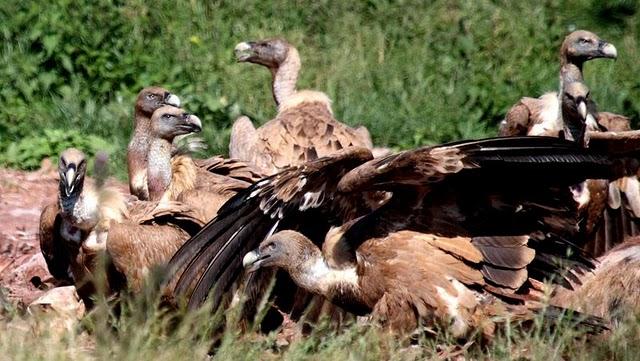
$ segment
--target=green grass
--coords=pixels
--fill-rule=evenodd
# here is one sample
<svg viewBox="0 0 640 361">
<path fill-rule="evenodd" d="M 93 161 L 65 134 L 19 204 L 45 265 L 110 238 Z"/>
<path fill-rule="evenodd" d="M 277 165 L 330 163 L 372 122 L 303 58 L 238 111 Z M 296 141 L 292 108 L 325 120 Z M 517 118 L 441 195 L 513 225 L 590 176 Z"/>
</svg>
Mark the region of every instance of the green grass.
<svg viewBox="0 0 640 361">
<path fill-rule="evenodd" d="M 239 41 L 281 35 L 297 45 L 304 61 L 299 87 L 326 91 L 333 100 L 336 117 L 350 124 L 364 124 L 369 128 L 377 144 L 400 148 L 492 135 L 507 109 L 523 95 L 537 95 L 557 88 L 557 50 L 564 35 L 574 28 L 589 28 L 612 42 L 619 48 L 619 61 L 597 60 L 586 65 L 586 78 L 601 109 L 630 115 L 636 124 L 640 116 L 639 48 L 640 18 L 636 1 L 552 0 L 539 2 L 475 1 L 367 1 L 351 2 L 323 0 L 310 3 L 303 1 L 156 2 L 146 1 L 26 1 L 0 3 L 0 38 L 3 43 L 0 57 L 0 104 L 0 164 L 32 169 L 45 151 L 34 151 L 26 165 L 7 149 L 16 142 L 21 150 L 29 147 L 34 136 L 47 138 L 43 130 L 51 128 L 96 135 L 112 145 L 116 168 L 123 175 L 125 148 L 131 129 L 134 96 L 144 85 L 161 84 L 183 97 L 186 108 L 203 118 L 210 153 L 226 153 L 230 123 L 238 114 L 247 114 L 260 123 L 276 114 L 269 87 L 270 76 L 266 69 L 233 61 L 232 48 Z"/>
<path fill-rule="evenodd" d="M 514 326 L 506 328 L 491 342 L 487 343 L 473 337 L 469 340 L 455 340 L 444 332 L 428 337 L 424 335 L 410 340 L 405 337 L 394 336 L 373 325 L 352 325 L 338 331 L 333 330 L 325 324 L 319 324 L 308 337 L 298 338 L 285 345 L 277 332 L 265 335 L 252 331 L 243 334 L 236 329 L 229 329 L 220 337 L 220 341 L 214 348 L 211 340 L 216 321 L 205 309 L 189 313 L 181 313 L 180 321 L 176 323 L 176 315 L 157 310 L 157 303 L 139 297 L 134 299 L 125 299 L 121 314 L 117 315 L 102 303 L 72 329 L 64 332 L 55 332 L 54 325 L 60 321 L 43 316 L 22 315 L 15 311 L 0 312 L 0 351 L 0 360 L 170 360 L 204 360 L 213 349 L 211 360 L 387 360 L 412 360 L 435 359 L 446 354 L 462 354 L 466 359 L 487 360 L 510 360 L 519 359 L 548 361 L 564 359 L 575 360 L 635 360 L 640 349 L 637 340 L 640 335 L 640 322 L 633 317 L 607 335 L 591 336 L 575 329 L 568 320 L 561 321 L 553 331 L 539 319 L 526 332 Z"/>
</svg>

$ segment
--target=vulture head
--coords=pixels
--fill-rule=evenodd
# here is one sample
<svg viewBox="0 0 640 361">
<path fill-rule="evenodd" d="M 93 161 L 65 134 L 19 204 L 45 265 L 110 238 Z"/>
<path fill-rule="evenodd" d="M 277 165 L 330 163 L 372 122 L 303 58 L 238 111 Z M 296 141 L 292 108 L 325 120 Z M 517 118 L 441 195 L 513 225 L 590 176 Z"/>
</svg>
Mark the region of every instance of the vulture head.
<svg viewBox="0 0 640 361">
<path fill-rule="evenodd" d="M 290 51 L 296 51 L 289 43 L 282 39 L 275 38 L 256 41 L 242 42 L 236 45 L 234 50 L 236 58 L 238 62 L 248 62 L 262 65 L 270 69 L 277 69 L 287 58 Z"/>
<path fill-rule="evenodd" d="M 177 136 L 201 131 L 202 127 L 201 121 L 197 116 L 187 113 L 183 109 L 172 106 L 163 106 L 155 111 L 151 118 L 151 135 L 157 138 L 165 139 L 171 142 Z"/>
<path fill-rule="evenodd" d="M 142 114 L 150 117 L 154 112 L 154 111 L 163 106 L 167 106 L 180 107 L 181 103 L 179 97 L 160 87 L 146 87 L 140 91 L 137 97 L 135 107 L 136 114 Z"/>
<path fill-rule="evenodd" d="M 586 61 L 597 58 L 617 58 L 617 50 L 614 45 L 601 39 L 595 34 L 591 32 L 582 30 L 578 30 L 571 33 L 565 37 L 561 47 L 561 56 L 565 63 L 573 63 L 579 65 Z"/>
<path fill-rule="evenodd" d="M 60 196 L 63 198 L 70 198 L 79 194 L 82 192 L 83 185 L 87 167 L 85 154 L 79 150 L 74 148 L 68 148 L 60 155 L 58 168 L 59 174 L 59 184 Z"/>
<path fill-rule="evenodd" d="M 562 94 L 562 99 L 563 115 L 567 112 L 574 118 L 579 118 L 582 122 L 586 121 L 588 110 L 587 106 L 590 95 L 590 90 L 583 82 L 572 82 L 565 85 Z"/>
<path fill-rule="evenodd" d="M 243 258 L 243 267 L 249 272 L 254 272 L 262 268 L 273 267 L 277 267 L 285 269 L 294 275 L 298 271 L 308 262 L 316 259 L 321 256 L 320 251 L 311 241 L 299 233 L 292 231 L 281 231 L 263 240 L 257 249 L 246 254 Z"/>
</svg>

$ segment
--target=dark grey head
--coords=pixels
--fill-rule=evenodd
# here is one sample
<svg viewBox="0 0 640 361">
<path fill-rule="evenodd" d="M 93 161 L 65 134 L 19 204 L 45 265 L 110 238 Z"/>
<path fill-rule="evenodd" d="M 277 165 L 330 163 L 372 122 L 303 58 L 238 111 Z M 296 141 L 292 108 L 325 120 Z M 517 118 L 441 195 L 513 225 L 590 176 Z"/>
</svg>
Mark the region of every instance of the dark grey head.
<svg viewBox="0 0 640 361">
<path fill-rule="evenodd" d="M 281 231 L 264 240 L 257 249 L 246 254 L 243 259 L 243 265 L 248 272 L 254 272 L 261 268 L 272 267 L 279 267 L 291 271 L 296 269 L 314 255 L 319 255 L 319 250 L 309 239 L 294 231 Z"/>
<path fill-rule="evenodd" d="M 617 58 L 617 50 L 614 45 L 601 39 L 595 34 L 591 32 L 582 30 L 578 30 L 571 33 L 565 37 L 561 47 L 561 56 L 568 62 L 580 65 L 586 61 L 597 58 Z"/>
<path fill-rule="evenodd" d="M 85 154 L 79 150 L 74 148 L 68 148 L 60 155 L 58 168 L 59 174 L 59 186 L 60 196 L 63 198 L 68 198 L 80 194 L 82 191 L 87 167 Z"/>
<path fill-rule="evenodd" d="M 272 69 L 278 68 L 287 58 L 291 45 L 283 39 L 277 38 L 254 41 L 242 42 L 236 45 L 234 52 L 238 62 L 249 62 L 262 65 Z"/>
<path fill-rule="evenodd" d="M 171 141 L 177 136 L 201 131 L 202 127 L 201 121 L 197 116 L 188 113 L 182 109 L 171 106 L 163 106 L 155 111 L 151 118 L 151 134 L 153 137 L 165 139 Z"/>
</svg>

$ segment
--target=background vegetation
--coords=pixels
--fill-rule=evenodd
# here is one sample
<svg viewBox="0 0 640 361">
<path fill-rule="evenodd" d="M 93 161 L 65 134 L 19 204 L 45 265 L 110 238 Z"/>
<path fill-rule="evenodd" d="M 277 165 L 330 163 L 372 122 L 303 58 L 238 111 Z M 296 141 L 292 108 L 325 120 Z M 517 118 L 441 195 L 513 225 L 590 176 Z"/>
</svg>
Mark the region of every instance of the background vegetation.
<svg viewBox="0 0 640 361">
<path fill-rule="evenodd" d="M 123 154 L 132 126 L 132 108 L 135 95 L 144 85 L 159 84 L 182 96 L 186 108 L 203 118 L 210 153 L 226 153 L 229 125 L 238 114 L 245 114 L 262 123 L 276 114 L 269 87 L 270 74 L 263 68 L 233 62 L 232 48 L 239 41 L 281 35 L 297 45 L 304 61 L 300 87 L 326 91 L 333 100 L 336 116 L 347 123 L 368 125 L 377 144 L 402 148 L 457 139 L 492 135 L 508 108 L 523 95 L 535 96 L 557 88 L 557 50 L 565 33 L 577 28 L 591 29 L 619 47 L 619 61 L 594 61 L 586 65 L 587 81 L 600 108 L 629 115 L 637 122 L 640 115 L 640 92 L 639 7 L 636 0 L 556 0 L 516 2 L 498 0 L 462 1 L 373 0 L 365 1 L 260 1 L 256 0 L 210 1 L 74 0 L 0 1 L 0 39 L 2 43 L 0 66 L 0 164 L 33 169 L 45 155 L 56 155 L 72 143 L 92 154 L 101 147 L 113 153 L 118 169 L 124 169 Z"/>
</svg>

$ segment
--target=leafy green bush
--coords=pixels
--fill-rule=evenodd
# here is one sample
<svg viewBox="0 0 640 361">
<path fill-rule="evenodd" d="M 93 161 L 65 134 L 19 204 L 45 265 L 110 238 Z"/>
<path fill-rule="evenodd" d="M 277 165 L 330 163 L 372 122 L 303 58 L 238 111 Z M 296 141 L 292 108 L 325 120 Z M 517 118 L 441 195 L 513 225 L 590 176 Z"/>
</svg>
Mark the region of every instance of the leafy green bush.
<svg viewBox="0 0 640 361">
<path fill-rule="evenodd" d="M 502 0 L 460 1 L 376 0 L 356 2 L 329 0 L 306 2 L 241 0 L 230 2 L 161 2 L 145 0 L 64 0 L 54 1 L 36 0 L 25 2 L 0 1 L 0 80 L 0 154 L 11 144 L 49 127 L 99 136 L 117 147 L 114 159 L 123 169 L 124 151 L 131 129 L 132 108 L 136 92 L 146 85 L 163 85 L 183 97 L 185 107 L 202 118 L 211 153 L 226 153 L 231 120 L 243 112 L 260 123 L 270 119 L 276 112 L 270 92 L 270 74 L 266 70 L 250 64 L 235 64 L 231 50 L 238 41 L 281 35 L 297 45 L 304 62 L 299 87 L 325 90 L 333 100 L 336 117 L 350 124 L 363 124 L 370 128 L 375 143 L 403 148 L 464 138 L 490 136 L 505 113 L 522 95 L 535 96 L 557 88 L 557 50 L 564 35 L 575 28 L 589 28 L 619 48 L 619 61 L 596 60 L 586 65 L 586 79 L 601 109 L 630 115 L 636 123 L 640 117 L 640 87 L 636 76 L 640 71 L 638 40 L 640 29 L 639 5 L 636 1 L 554 0 L 515 3 Z"/>
<path fill-rule="evenodd" d="M 57 157 L 62 151 L 68 148 L 73 147 L 80 149 L 89 157 L 90 162 L 95 154 L 99 151 L 104 151 L 108 154 L 113 152 L 115 149 L 114 145 L 109 143 L 100 137 L 93 135 L 84 135 L 77 131 L 65 131 L 58 129 L 44 129 L 43 135 L 33 135 L 23 138 L 18 142 L 9 144 L 3 154 L 0 154 L 0 163 L 4 166 L 15 167 L 25 169 L 37 169 L 40 165 L 40 161 L 49 156 Z M 89 169 L 93 169 L 90 165 Z"/>
</svg>

